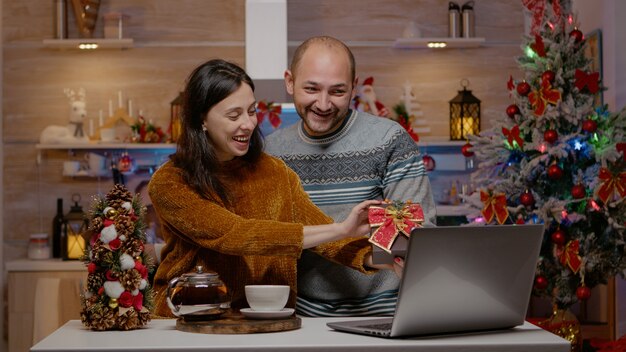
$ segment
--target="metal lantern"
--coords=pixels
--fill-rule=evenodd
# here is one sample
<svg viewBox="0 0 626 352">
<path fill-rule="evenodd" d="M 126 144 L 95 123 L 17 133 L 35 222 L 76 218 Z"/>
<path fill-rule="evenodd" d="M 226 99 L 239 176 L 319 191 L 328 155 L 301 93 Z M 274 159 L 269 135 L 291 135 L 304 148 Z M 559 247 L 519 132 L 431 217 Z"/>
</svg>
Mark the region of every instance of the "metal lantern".
<svg viewBox="0 0 626 352">
<path fill-rule="evenodd" d="M 78 203 L 81 200 L 80 195 L 75 194 L 71 197 L 74 203 L 71 207 L 69 212 L 64 216 L 62 236 L 62 246 L 61 248 L 63 260 L 79 260 L 84 253 L 88 243 L 84 236 L 88 234 L 89 222 L 82 208 Z"/>
<path fill-rule="evenodd" d="M 480 131 L 480 100 L 473 95 L 471 91 L 466 89 L 469 83 L 467 79 L 461 80 L 462 91 L 458 91 L 458 94 L 450 102 L 450 140 L 466 140 L 468 135 L 477 135 Z"/>
<path fill-rule="evenodd" d="M 180 135 L 181 131 L 181 117 L 183 97 L 183 93 L 181 91 L 178 96 L 170 103 L 171 109 L 170 113 L 171 115 L 169 130 L 170 134 L 170 138 L 171 142 L 176 142 Z"/>
</svg>

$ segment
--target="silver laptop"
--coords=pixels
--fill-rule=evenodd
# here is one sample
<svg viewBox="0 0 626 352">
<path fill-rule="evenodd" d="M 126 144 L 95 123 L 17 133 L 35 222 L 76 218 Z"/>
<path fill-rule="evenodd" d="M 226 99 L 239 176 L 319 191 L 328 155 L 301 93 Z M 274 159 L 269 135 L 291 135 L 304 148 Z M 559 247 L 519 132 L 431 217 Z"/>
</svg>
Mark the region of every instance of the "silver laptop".
<svg viewBox="0 0 626 352">
<path fill-rule="evenodd" d="M 384 337 L 399 337 L 510 328 L 523 324 L 528 306 L 544 229 L 543 225 L 497 225 L 491 226 L 438 227 L 414 229 L 411 234 L 394 318 L 379 318 L 328 323 L 329 328 L 341 331 Z"/>
</svg>

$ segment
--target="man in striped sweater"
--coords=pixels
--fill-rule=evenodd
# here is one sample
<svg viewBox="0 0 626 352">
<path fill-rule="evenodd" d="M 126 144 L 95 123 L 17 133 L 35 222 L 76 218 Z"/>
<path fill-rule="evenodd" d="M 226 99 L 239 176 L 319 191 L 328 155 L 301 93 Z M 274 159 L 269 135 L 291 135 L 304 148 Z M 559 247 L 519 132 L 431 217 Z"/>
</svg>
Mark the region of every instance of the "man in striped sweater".
<svg viewBox="0 0 626 352">
<path fill-rule="evenodd" d="M 329 37 L 313 37 L 300 45 L 296 50 L 289 70 L 285 72 L 286 89 L 293 97 L 296 109 L 301 118 L 300 122 L 270 134 L 266 142 L 266 151 L 282 159 L 300 176 L 305 190 L 315 204 L 337 221 L 344 219 L 353 205 L 367 199 L 409 200 L 422 204 L 427 224 L 434 224 L 436 214 L 429 181 L 417 146 L 405 130 L 394 121 L 349 109 L 358 79 L 355 74 L 354 58 L 348 47 L 339 40 Z M 382 270 L 372 275 L 366 275 L 327 260 L 306 250 L 298 263 L 298 284 L 297 313 L 306 316 L 392 315 L 395 309 L 399 280 L 392 270 Z"/>
</svg>

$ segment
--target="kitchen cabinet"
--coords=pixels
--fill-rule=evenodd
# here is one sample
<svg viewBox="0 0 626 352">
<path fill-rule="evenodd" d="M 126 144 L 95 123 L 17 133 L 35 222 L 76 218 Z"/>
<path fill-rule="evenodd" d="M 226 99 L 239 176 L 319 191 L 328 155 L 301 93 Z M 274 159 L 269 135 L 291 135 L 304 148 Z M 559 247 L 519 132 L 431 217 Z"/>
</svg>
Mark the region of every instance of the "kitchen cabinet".
<svg viewBox="0 0 626 352">
<path fill-rule="evenodd" d="M 29 351 L 30 347 L 55 329 L 72 319 L 80 319 L 80 288 L 86 281 L 87 271 L 83 263 L 78 261 L 62 261 L 58 259 L 40 260 L 21 259 L 5 263 L 8 274 L 8 350 L 14 352 L 24 352 Z"/>
</svg>

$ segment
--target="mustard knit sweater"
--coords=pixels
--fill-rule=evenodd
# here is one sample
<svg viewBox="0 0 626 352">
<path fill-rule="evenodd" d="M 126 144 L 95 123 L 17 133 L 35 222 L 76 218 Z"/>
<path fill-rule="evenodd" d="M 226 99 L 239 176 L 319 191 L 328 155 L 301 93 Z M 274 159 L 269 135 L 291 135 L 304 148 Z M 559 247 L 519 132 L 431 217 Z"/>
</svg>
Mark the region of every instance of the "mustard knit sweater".
<svg viewBox="0 0 626 352">
<path fill-rule="evenodd" d="M 284 284 L 292 287 L 287 307 L 294 307 L 296 294 L 296 262 L 302 253 L 303 235 L 303 225 L 327 224 L 333 221 L 314 205 L 303 190 L 297 175 L 281 161 L 264 153 L 255 167 L 245 169 L 239 168 L 223 181 L 231 193 L 232 206 L 228 208 L 221 204 L 203 198 L 183 180 L 182 173 L 171 161 L 164 164 L 152 177 L 149 186 L 149 196 L 160 219 L 165 243 L 161 260 L 154 279 L 156 314 L 160 316 L 173 316 L 166 303 L 166 291 L 169 280 L 194 270 L 197 265 L 217 272 L 228 288 L 232 298 L 232 307 L 236 309 L 247 307 L 245 299 L 244 286 L 250 284 Z M 369 272 L 363 266 L 364 257 L 372 250 L 365 237 L 347 239 L 318 246 L 314 251 L 327 258 L 363 272 Z"/>
</svg>

